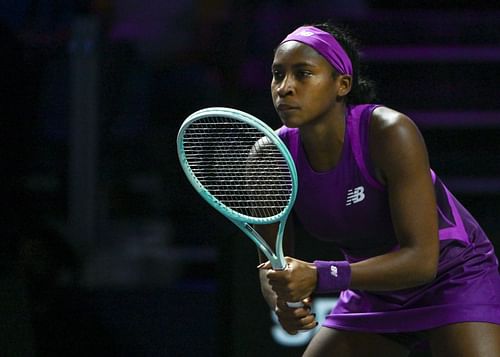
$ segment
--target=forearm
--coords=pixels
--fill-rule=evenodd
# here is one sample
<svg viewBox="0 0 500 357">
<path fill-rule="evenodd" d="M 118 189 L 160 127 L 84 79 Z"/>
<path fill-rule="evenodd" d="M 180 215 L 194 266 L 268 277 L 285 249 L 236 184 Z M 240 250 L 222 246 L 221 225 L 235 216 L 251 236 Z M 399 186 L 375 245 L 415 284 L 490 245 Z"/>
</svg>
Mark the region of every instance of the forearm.
<svg viewBox="0 0 500 357">
<path fill-rule="evenodd" d="M 387 291 L 415 287 L 432 281 L 435 277 L 437 269 L 437 260 L 434 253 L 424 254 L 413 249 L 409 248 L 401 248 L 400 250 L 367 259 L 363 261 L 351 264 L 351 279 L 350 288 L 355 289 L 378 291 Z"/>
<path fill-rule="evenodd" d="M 345 261 L 317 261 L 310 263 L 287 257 L 288 267 L 285 271 L 266 270 L 271 268 L 269 262 L 260 272 L 260 277 L 263 295 L 270 306 L 273 307 L 276 301 L 276 295 L 271 286 L 277 291 L 280 297 L 289 301 L 299 301 L 309 296 L 314 292 L 319 294 L 336 292 L 348 289 L 356 289 L 372 291 L 389 291 L 415 287 L 432 281 L 436 275 L 438 251 L 434 254 L 429 247 L 421 250 L 414 248 L 402 248 L 396 251 L 370 258 L 360 262 L 350 264 Z"/>
</svg>

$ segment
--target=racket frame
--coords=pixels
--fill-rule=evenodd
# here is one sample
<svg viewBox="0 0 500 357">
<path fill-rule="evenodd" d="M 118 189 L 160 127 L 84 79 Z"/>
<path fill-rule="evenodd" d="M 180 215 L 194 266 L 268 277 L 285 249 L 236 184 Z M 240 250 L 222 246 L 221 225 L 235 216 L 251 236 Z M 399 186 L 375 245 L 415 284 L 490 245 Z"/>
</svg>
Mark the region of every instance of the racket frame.
<svg viewBox="0 0 500 357">
<path fill-rule="evenodd" d="M 286 224 L 289 215 L 293 207 L 298 189 L 298 179 L 296 169 L 291 155 L 286 146 L 279 136 L 266 124 L 259 119 L 249 114 L 239 110 L 223 107 L 211 107 L 196 111 L 185 119 L 180 128 L 177 137 L 177 150 L 180 163 L 182 168 L 191 184 L 196 190 L 209 204 L 226 217 L 250 238 L 271 263 L 274 270 L 282 270 L 286 268 L 286 263 L 283 252 L 283 237 Z M 207 117 L 226 117 L 243 122 L 259 130 L 265 136 L 271 140 L 276 146 L 284 158 L 290 172 L 291 182 L 291 193 L 287 204 L 284 210 L 274 216 L 261 218 L 245 215 L 235 211 L 225 205 L 210 193 L 197 178 L 191 169 L 186 157 L 184 146 L 184 134 L 192 123 Z M 274 251 L 260 234 L 253 228 L 253 224 L 258 225 L 271 224 L 279 222 L 275 243 Z"/>
</svg>

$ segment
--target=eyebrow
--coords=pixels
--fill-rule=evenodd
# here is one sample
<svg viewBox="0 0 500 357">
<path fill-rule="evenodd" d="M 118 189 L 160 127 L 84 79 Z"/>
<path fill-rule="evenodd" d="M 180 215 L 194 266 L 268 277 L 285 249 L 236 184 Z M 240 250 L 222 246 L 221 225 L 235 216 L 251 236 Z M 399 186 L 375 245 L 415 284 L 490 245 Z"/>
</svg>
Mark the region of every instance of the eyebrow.
<svg viewBox="0 0 500 357">
<path fill-rule="evenodd" d="M 300 62 L 292 65 L 292 68 L 297 69 L 297 68 L 312 67 L 316 67 L 318 66 L 310 62 Z M 271 68 L 282 67 L 285 65 L 279 63 L 273 63 Z"/>
</svg>

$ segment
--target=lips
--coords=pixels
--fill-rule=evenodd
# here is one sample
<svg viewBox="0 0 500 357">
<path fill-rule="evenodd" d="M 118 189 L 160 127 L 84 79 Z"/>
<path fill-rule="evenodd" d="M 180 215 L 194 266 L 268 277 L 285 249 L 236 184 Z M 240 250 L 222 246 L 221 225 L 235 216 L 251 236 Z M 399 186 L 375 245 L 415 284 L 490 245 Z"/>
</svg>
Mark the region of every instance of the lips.
<svg viewBox="0 0 500 357">
<path fill-rule="evenodd" d="M 289 104 L 281 103 L 280 105 L 279 103 L 277 107 L 276 107 L 278 111 L 283 112 L 292 110 L 296 110 L 300 108 L 298 106 Z"/>
</svg>

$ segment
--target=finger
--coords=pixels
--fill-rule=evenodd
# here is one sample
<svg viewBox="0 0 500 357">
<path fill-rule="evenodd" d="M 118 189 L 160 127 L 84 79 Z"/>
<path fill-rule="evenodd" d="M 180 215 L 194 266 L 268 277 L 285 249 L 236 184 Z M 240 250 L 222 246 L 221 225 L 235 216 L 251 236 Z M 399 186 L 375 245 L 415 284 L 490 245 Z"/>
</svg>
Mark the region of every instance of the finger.
<svg viewBox="0 0 500 357">
<path fill-rule="evenodd" d="M 302 319 L 298 319 L 294 317 L 278 315 L 278 319 L 281 325 L 287 332 L 314 329 L 318 324 L 314 317 L 310 315 Z"/>
<path fill-rule="evenodd" d="M 273 270 L 271 266 L 267 272 L 267 278 L 271 281 L 282 281 L 287 279 L 289 275 L 289 273 L 283 270 Z"/>
<path fill-rule="evenodd" d="M 260 263 L 257 267 L 257 269 L 272 269 L 272 265 L 271 265 L 270 261 L 265 261 L 267 262 Z"/>
<path fill-rule="evenodd" d="M 290 293 L 288 289 L 286 288 L 281 287 L 271 286 L 272 289 L 276 294 L 279 299 L 286 301 L 292 301 Z M 290 307 L 289 305 L 289 308 L 294 309 L 297 307 Z"/>
<path fill-rule="evenodd" d="M 302 296 L 298 295 L 286 285 L 282 286 L 283 285 L 271 284 L 270 283 L 271 288 L 276 294 L 278 298 L 286 301 L 291 303 L 295 303 L 299 302 L 300 303 L 302 300 Z M 294 308 L 299 308 L 297 307 L 291 307 Z M 298 304 L 298 305 L 302 305 L 303 304 Z"/>
<path fill-rule="evenodd" d="M 278 320 L 283 328 L 288 332 L 297 331 L 303 328 L 304 324 L 302 323 L 301 323 L 300 319 L 297 319 L 294 317 L 278 314 Z"/>
<path fill-rule="evenodd" d="M 294 315 L 298 317 L 302 317 L 307 316 L 311 314 L 311 310 L 310 307 L 305 306 L 302 306 L 298 307 L 290 307 L 290 308 L 293 312 Z M 287 305 L 288 307 L 288 302 Z"/>
<path fill-rule="evenodd" d="M 282 325 L 287 326 L 294 329 L 300 329 L 304 326 L 312 325 L 316 320 L 315 314 L 306 314 L 302 313 L 298 314 L 294 311 L 287 311 L 277 310 L 276 313 L 278 319 Z"/>
<path fill-rule="evenodd" d="M 317 323 L 316 316 L 316 314 L 309 314 L 304 317 L 300 318 L 300 320 L 299 320 L 302 326 L 306 326 L 308 325 Z"/>
<path fill-rule="evenodd" d="M 318 322 L 316 319 L 315 314 L 309 314 L 307 316 L 295 321 L 291 323 L 289 325 L 298 330 L 310 330 L 315 328 L 318 326 Z"/>
<path fill-rule="evenodd" d="M 288 329 L 282 326 L 285 331 L 290 335 L 296 335 L 298 332 L 298 330 L 290 329 Z"/>
<path fill-rule="evenodd" d="M 302 330 L 310 330 L 315 329 L 318 325 L 319 323 L 315 320 L 307 324 L 301 325 L 303 326 L 299 329 Z"/>
<path fill-rule="evenodd" d="M 281 310 L 290 310 L 294 308 L 289 307 L 285 300 L 278 298 L 276 302 L 276 307 Z"/>
<path fill-rule="evenodd" d="M 297 334 L 299 329 L 300 329 L 300 325 L 295 321 L 288 319 L 283 316 L 279 314 L 277 314 L 278 320 L 281 326 L 288 334 L 293 335 Z"/>
<path fill-rule="evenodd" d="M 273 270 L 267 270 L 266 277 L 268 281 L 268 283 L 272 286 L 270 287 L 275 287 L 279 289 L 287 286 L 287 282 L 279 277 L 274 276 L 270 276 L 269 273 Z"/>
</svg>

